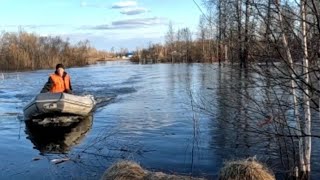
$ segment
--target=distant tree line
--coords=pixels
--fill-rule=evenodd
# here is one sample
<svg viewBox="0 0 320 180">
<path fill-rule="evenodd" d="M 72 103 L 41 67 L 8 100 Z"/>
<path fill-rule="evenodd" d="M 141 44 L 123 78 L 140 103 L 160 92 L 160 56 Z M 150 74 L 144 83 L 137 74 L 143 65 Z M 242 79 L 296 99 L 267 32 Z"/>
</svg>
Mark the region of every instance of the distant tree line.
<svg viewBox="0 0 320 180">
<path fill-rule="evenodd" d="M 247 67 L 248 63 L 257 62 L 267 62 L 279 61 L 282 57 L 284 50 L 282 42 L 281 29 L 278 22 L 278 13 L 277 2 L 282 10 L 282 15 L 283 19 L 282 28 L 287 38 L 289 47 L 291 50 L 293 61 L 301 60 L 303 53 L 301 46 L 301 38 L 297 37 L 297 33 L 299 33 L 299 24 L 300 20 L 299 7 L 294 3 L 287 1 L 280 2 L 271 0 L 254 1 L 250 0 L 202 0 L 205 11 L 199 20 L 198 30 L 192 33 L 188 27 L 175 30 L 171 22 L 165 37 L 165 44 L 150 44 L 149 47 L 142 49 L 137 49 L 131 60 L 135 62 L 146 63 L 168 62 L 173 63 L 190 63 L 194 62 L 209 63 L 213 62 L 239 64 L 240 67 Z M 310 56 L 310 61 L 313 62 L 319 57 L 319 28 L 316 24 L 319 20 L 319 1 L 309 1 L 307 8 L 309 8 L 307 15 L 307 24 L 310 25 L 308 31 L 308 40 Z"/>
<path fill-rule="evenodd" d="M 148 48 L 141 49 L 137 49 L 131 59 L 131 61 L 135 62 L 144 63 L 154 63 L 165 62 L 180 63 L 203 62 L 212 62 L 208 57 L 201 53 L 199 43 L 197 40 L 193 41 L 192 37 L 192 33 L 188 27 L 180 29 L 176 32 L 174 31 L 172 23 L 169 24 L 169 29 L 166 35 L 166 44 L 164 45 L 158 44 L 154 44 L 150 43 Z M 203 44 L 203 48 L 208 49 L 209 40 Z"/>
<path fill-rule="evenodd" d="M 46 68 L 52 68 L 58 63 L 64 63 L 67 67 L 74 66 L 80 66 L 88 64 L 93 63 L 97 60 L 104 59 L 108 57 L 113 57 L 112 53 L 110 53 L 103 51 L 99 51 L 94 48 L 90 47 L 89 42 L 87 41 L 81 41 L 74 45 L 58 36 L 40 36 L 32 33 L 28 33 L 23 31 L 20 31 L 16 33 L 10 32 L 5 32 L 0 35 L 0 70 L 5 71 L 32 70 Z"/>
</svg>

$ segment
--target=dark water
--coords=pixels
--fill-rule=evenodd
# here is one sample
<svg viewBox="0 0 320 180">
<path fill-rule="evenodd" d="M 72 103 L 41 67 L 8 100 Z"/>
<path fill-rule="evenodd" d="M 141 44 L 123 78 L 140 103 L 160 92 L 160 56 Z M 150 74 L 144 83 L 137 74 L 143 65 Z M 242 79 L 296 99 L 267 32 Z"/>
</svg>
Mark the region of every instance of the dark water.
<svg viewBox="0 0 320 180">
<path fill-rule="evenodd" d="M 222 90 L 217 90 L 225 81 L 216 65 L 182 64 L 135 65 L 127 62 L 111 62 L 80 68 L 72 68 L 67 70 L 71 75 L 75 94 L 92 94 L 100 100 L 110 97 L 114 99 L 110 102 L 102 103 L 93 115 L 79 124 L 67 129 L 55 129 L 43 131 L 39 129 L 31 127 L 23 121 L 22 109 L 41 89 L 52 70 L 43 70 L 31 72 L 11 73 L 0 74 L 0 179 L 99 179 L 107 167 L 114 162 L 123 159 L 128 159 L 136 161 L 149 170 L 162 171 L 172 173 L 206 177 L 213 180 L 216 176 L 224 161 L 253 156 L 269 165 L 272 169 L 276 169 L 281 163 L 277 155 L 277 147 L 268 143 L 268 139 L 264 139 L 243 131 L 233 124 L 223 123 L 223 118 L 234 118 L 235 111 L 230 111 L 218 102 L 228 101 L 224 98 L 233 95 L 232 91 L 226 87 Z M 319 142 L 315 138 L 313 146 L 313 177 L 318 177 L 320 169 L 319 162 Z M 207 114 L 199 110 L 198 105 L 205 101 L 219 105 L 206 108 Z M 55 164 L 50 161 L 59 158 L 71 158 L 67 162 Z M 205 98 L 198 96 L 202 94 L 206 94 Z"/>
</svg>

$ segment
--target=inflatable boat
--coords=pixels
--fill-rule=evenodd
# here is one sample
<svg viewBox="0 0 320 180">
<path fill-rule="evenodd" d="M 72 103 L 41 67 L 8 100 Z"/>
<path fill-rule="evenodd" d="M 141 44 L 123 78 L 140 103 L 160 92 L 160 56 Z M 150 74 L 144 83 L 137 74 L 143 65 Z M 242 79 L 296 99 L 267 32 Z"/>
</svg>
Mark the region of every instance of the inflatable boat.
<svg viewBox="0 0 320 180">
<path fill-rule="evenodd" d="M 40 93 L 29 103 L 25 106 L 23 110 L 24 114 L 26 120 L 32 120 L 40 124 L 55 123 L 61 123 L 59 118 L 53 118 L 51 117 L 62 117 L 60 116 L 71 117 L 69 118 L 60 118 L 64 120 L 67 119 L 68 122 L 71 123 L 75 120 L 77 123 L 79 117 L 85 117 L 89 115 L 93 110 L 95 108 L 96 102 L 92 95 L 80 96 L 64 93 Z"/>
</svg>

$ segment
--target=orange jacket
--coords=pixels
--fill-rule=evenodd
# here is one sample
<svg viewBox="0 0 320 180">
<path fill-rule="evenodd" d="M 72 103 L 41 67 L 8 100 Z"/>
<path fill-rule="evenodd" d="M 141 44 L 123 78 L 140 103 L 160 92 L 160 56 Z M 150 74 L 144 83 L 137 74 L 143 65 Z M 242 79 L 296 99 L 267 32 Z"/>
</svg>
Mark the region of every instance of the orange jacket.
<svg viewBox="0 0 320 180">
<path fill-rule="evenodd" d="M 61 76 L 60 76 L 54 73 L 55 74 L 51 74 L 50 77 L 52 79 L 53 83 L 53 85 L 51 89 L 50 90 L 51 93 L 60 93 L 70 90 L 70 77 L 67 73 L 63 79 Z"/>
</svg>

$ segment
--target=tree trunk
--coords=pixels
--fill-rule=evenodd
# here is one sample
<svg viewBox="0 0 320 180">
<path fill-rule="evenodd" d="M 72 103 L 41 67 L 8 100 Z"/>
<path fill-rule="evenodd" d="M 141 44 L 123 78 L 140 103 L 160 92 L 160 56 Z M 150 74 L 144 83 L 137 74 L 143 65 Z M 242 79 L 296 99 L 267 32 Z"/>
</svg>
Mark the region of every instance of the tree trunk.
<svg viewBox="0 0 320 180">
<path fill-rule="evenodd" d="M 224 46 L 224 54 L 225 58 L 224 56 L 224 61 L 227 62 L 228 60 L 228 47 L 226 43 Z"/>
<path fill-rule="evenodd" d="M 278 16 L 282 39 L 285 51 L 286 51 L 287 57 L 290 65 L 291 77 L 291 85 L 293 98 L 294 108 L 294 115 L 296 122 L 297 135 L 299 138 L 299 167 L 300 171 L 305 171 L 305 167 L 304 156 L 303 157 L 304 152 L 303 145 L 303 138 L 301 137 L 302 127 L 301 129 L 301 124 L 299 116 L 298 104 L 296 92 L 297 85 L 296 82 L 296 78 L 293 61 L 290 50 L 288 46 L 287 38 L 284 32 L 282 13 L 282 11 L 280 5 L 280 0 L 277 3 L 276 1 L 276 6 L 278 10 Z"/>
<path fill-rule="evenodd" d="M 310 167 L 311 147 L 311 118 L 310 101 L 309 97 L 310 97 L 308 86 L 305 86 L 303 99 L 304 101 L 304 115 L 305 119 L 304 126 L 304 133 L 308 135 L 310 135 L 304 138 L 304 155 L 303 153 L 304 158 L 304 162 L 302 170 L 304 173 L 309 174 L 311 168 Z M 300 1 L 301 5 L 301 15 L 302 19 L 301 24 L 302 39 L 303 59 L 303 64 L 304 64 L 303 68 L 304 80 L 306 84 L 309 84 L 309 70 L 308 49 L 307 43 L 306 22 L 306 0 L 302 0 Z"/>
<path fill-rule="evenodd" d="M 266 25 L 266 30 L 264 39 L 265 39 L 267 46 L 267 54 L 271 53 L 270 52 L 270 47 L 269 42 L 270 44 L 271 27 L 271 1 L 273 0 L 268 0 L 267 14 Z M 266 62 L 265 60 L 267 67 L 268 65 L 268 59 L 266 59 Z"/>
<path fill-rule="evenodd" d="M 318 30 L 318 33 L 320 33 L 320 15 L 319 8 L 318 10 L 320 4 L 319 1 L 320 0 L 316 0 L 318 1 L 316 3 L 315 0 L 311 0 L 313 10 L 315 15 L 314 14 L 316 21 L 316 26 Z"/>
<path fill-rule="evenodd" d="M 221 0 L 218 1 L 218 5 L 219 21 L 218 19 L 219 23 L 219 27 L 218 30 L 219 28 L 218 40 L 217 51 L 219 66 L 221 66 L 221 59 L 222 51 L 221 47 L 222 31 L 222 17 L 221 2 L 222 4 Z"/>
<path fill-rule="evenodd" d="M 243 62 L 243 67 L 246 68 L 247 66 L 249 44 L 249 25 L 250 9 L 250 0 L 246 0 L 246 4 L 245 19 L 245 30 L 244 34 L 245 38 L 244 43 L 244 48 L 242 60 Z"/>
<path fill-rule="evenodd" d="M 243 51 L 242 44 L 243 44 L 242 39 L 242 30 L 241 32 L 242 24 L 241 20 L 242 12 L 242 0 L 237 0 L 236 8 L 237 14 L 237 22 L 238 38 L 238 54 L 240 61 L 240 67 L 243 68 L 244 66 L 243 58 L 243 54 L 242 49 Z"/>
</svg>

